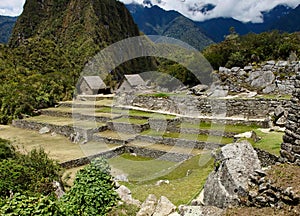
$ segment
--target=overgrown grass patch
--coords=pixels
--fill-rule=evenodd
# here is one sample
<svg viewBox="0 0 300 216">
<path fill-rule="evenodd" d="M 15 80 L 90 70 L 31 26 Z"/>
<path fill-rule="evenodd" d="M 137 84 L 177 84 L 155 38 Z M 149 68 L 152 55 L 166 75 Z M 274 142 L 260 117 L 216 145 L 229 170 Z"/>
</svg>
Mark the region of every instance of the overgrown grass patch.
<svg viewBox="0 0 300 216">
<path fill-rule="evenodd" d="M 189 122 L 184 122 L 180 124 L 177 126 L 181 128 L 192 129 L 213 130 L 220 131 L 224 130 L 226 132 L 241 133 L 254 130 L 258 128 L 258 126 L 254 124 L 249 126 L 245 125 L 238 124 L 236 125 L 223 124 L 219 124 L 208 122 L 200 122 L 199 124 L 187 123 Z"/>
<path fill-rule="evenodd" d="M 154 136 L 160 136 L 168 138 L 184 139 L 191 140 L 204 141 L 216 143 L 226 144 L 231 143 L 233 142 L 233 138 L 224 137 L 218 136 L 214 136 L 202 134 L 190 134 L 186 133 L 168 132 L 158 131 L 150 129 L 145 131 L 144 130 L 141 134 L 141 135 Z"/>
<path fill-rule="evenodd" d="M 115 119 L 111 122 L 122 123 L 126 123 L 131 124 L 142 125 L 147 123 L 148 121 L 147 119 L 143 119 L 127 118 L 117 118 L 119 119 Z"/>
<path fill-rule="evenodd" d="M 259 130 L 255 130 L 255 131 L 260 138 L 261 136 L 261 140 L 255 143 L 253 143 L 253 146 L 267 151 L 273 154 L 278 156 L 280 155 L 280 151 L 281 143 L 283 142 L 282 138 L 284 134 L 283 132 L 274 132 L 264 133 Z"/>
<path fill-rule="evenodd" d="M 169 172 L 159 177 L 154 176 L 154 177 L 147 181 L 135 182 L 129 181 L 128 183 L 124 183 L 132 192 L 133 197 L 143 202 L 149 194 L 153 194 L 158 197 L 162 196 L 166 196 L 172 202 L 177 206 L 181 204 L 187 204 L 199 194 L 205 182 L 208 175 L 213 169 L 213 161 L 209 153 L 205 154 L 199 155 L 192 158 L 178 165 L 176 168 L 169 170 Z M 157 187 L 156 182 L 159 180 L 169 180 L 171 184 L 163 184 Z M 130 166 L 132 167 L 127 167 L 127 170 L 135 170 L 135 166 Z M 148 175 L 147 171 L 145 168 L 142 175 Z M 160 162 L 163 164 L 166 162 L 162 161 Z M 187 173 L 191 173 L 188 176 Z"/>
</svg>

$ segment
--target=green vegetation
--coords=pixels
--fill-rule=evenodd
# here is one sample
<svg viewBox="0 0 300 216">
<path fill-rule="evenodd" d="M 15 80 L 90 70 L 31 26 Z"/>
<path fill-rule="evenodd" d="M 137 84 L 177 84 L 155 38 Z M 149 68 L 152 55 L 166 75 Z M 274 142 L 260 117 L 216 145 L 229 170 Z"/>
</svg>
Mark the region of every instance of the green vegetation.
<svg viewBox="0 0 300 216">
<path fill-rule="evenodd" d="M 250 63 L 256 62 L 257 63 L 262 61 L 283 59 L 284 60 L 288 59 L 291 53 L 296 53 L 298 56 L 300 52 L 300 45 L 299 33 L 279 33 L 278 31 L 266 32 L 259 34 L 255 34 L 251 33 L 244 36 L 240 36 L 236 34 L 233 29 L 231 34 L 221 43 L 212 45 L 204 50 L 204 55 L 211 64 L 215 70 L 222 66 L 228 67 L 239 66 L 243 67 Z"/>
<path fill-rule="evenodd" d="M 259 130 L 255 130 L 255 131 L 260 138 L 261 136 L 261 140 L 255 143 L 253 143 L 253 146 L 267 151 L 273 154 L 278 156 L 280 155 L 280 151 L 281 143 L 283 142 L 282 138 L 283 136 L 283 132 L 274 132 L 264 133 Z"/>
<path fill-rule="evenodd" d="M 99 158 L 92 161 L 90 165 L 79 171 L 76 175 L 74 183 L 70 190 L 60 200 L 56 199 L 54 182 L 60 182 L 62 187 L 66 186 L 62 178 L 62 168 L 58 165 L 56 161 L 50 160 L 48 156 L 42 149 L 38 150 L 35 149 L 24 155 L 14 151 L 13 157 L 9 150 L 0 161 L 0 215 L 13 215 L 11 216 L 23 215 L 27 216 L 32 215 L 51 215 L 55 216 L 82 215 L 106 215 L 117 202 L 118 197 L 114 189 L 115 185 L 110 174 L 110 168 L 106 160 Z M 9 146 L 9 141 L 1 140 L 1 142 Z M 7 146 L 0 145 L 1 149 L 7 150 Z"/>
<path fill-rule="evenodd" d="M 111 175 L 110 174 L 110 167 L 107 161 L 102 158 L 97 158 L 91 162 L 91 164 L 80 170 L 76 175 L 75 181 L 72 187 L 62 199 L 62 205 L 65 207 L 66 215 L 105 215 L 117 204 L 118 196 L 114 189 L 115 189 L 115 185 Z"/>
<path fill-rule="evenodd" d="M 140 167 L 139 163 L 130 162 L 131 166 L 126 166 L 119 162 L 114 161 L 115 165 L 112 165 L 116 168 L 122 168 L 123 173 L 132 173 L 131 175 L 135 175 L 140 177 L 140 180 L 144 179 L 147 181 L 135 181 L 123 182 L 123 184 L 129 187 L 132 192 L 133 197 L 141 201 L 145 200 L 149 194 L 154 194 L 158 197 L 162 196 L 166 196 L 172 202 L 176 205 L 184 204 L 188 203 L 199 194 L 203 186 L 208 175 L 213 169 L 213 161 L 209 153 L 196 156 L 168 170 L 163 170 L 166 166 L 164 166 L 159 169 L 164 171 L 160 173 L 160 176 L 153 175 L 144 170 L 136 169 L 136 166 Z M 160 161 L 160 164 L 155 164 L 153 159 L 150 161 L 145 161 L 146 165 L 151 167 L 152 170 L 157 169 L 158 171 L 160 166 L 166 162 L 164 161 Z M 171 184 L 163 184 L 159 186 L 155 185 L 157 181 L 162 180 L 169 180 Z M 137 170 L 136 174 L 133 174 L 134 170 Z M 124 162 L 124 159 L 120 160 Z M 188 176 L 187 173 L 191 173 Z"/>
<path fill-rule="evenodd" d="M 219 124 L 207 122 L 200 122 L 200 124 L 196 124 L 185 122 L 182 123 L 177 126 L 181 128 L 194 129 L 208 130 L 223 131 L 224 129 L 224 132 L 242 133 L 244 132 L 253 130 L 258 128 L 258 126 L 253 124 L 253 125 L 248 126 L 239 124 L 235 125 L 223 124 Z"/>
<path fill-rule="evenodd" d="M 148 121 L 147 119 L 143 119 L 127 118 L 118 118 L 116 119 L 115 119 L 111 122 L 126 123 L 131 124 L 142 125 L 147 123 Z"/>
<path fill-rule="evenodd" d="M 168 138 L 175 138 L 191 140 L 200 141 L 205 141 L 215 143 L 227 144 L 233 142 L 233 138 L 229 138 L 225 137 L 208 135 L 200 134 L 189 134 L 185 133 L 165 132 L 158 131 L 150 129 L 145 131 L 144 130 L 141 134 L 141 135 L 154 136 L 160 136 Z"/>
<path fill-rule="evenodd" d="M 175 115 L 163 114 L 152 112 L 148 112 L 139 110 L 135 110 L 129 109 L 131 110 L 117 108 L 103 107 L 104 108 L 97 109 L 96 112 L 105 113 L 112 113 L 121 114 L 134 117 L 141 117 L 159 119 L 173 119 L 176 117 Z"/>
</svg>

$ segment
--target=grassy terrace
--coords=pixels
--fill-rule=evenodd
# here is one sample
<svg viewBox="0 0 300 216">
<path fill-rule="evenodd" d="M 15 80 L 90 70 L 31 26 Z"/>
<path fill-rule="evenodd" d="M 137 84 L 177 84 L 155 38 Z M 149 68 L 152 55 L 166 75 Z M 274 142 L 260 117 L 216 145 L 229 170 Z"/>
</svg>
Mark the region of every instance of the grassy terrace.
<svg viewBox="0 0 300 216">
<path fill-rule="evenodd" d="M 60 126 L 77 126 L 85 128 L 92 128 L 104 126 L 106 124 L 93 121 L 82 120 L 78 121 L 79 120 L 73 120 L 72 118 L 58 117 L 54 117 L 50 116 L 40 115 L 41 116 L 37 116 L 26 119 L 26 121 L 29 121 L 41 123 L 46 123 L 55 125 Z"/>
<path fill-rule="evenodd" d="M 221 131 L 223 130 L 226 132 L 241 133 L 253 130 L 258 128 L 258 126 L 256 125 L 252 125 L 248 126 L 244 125 L 239 125 L 217 124 L 209 122 L 201 122 L 198 124 L 194 124 L 186 122 L 184 122 L 180 124 L 179 123 L 178 128 L 194 129 L 211 130 Z"/>
<path fill-rule="evenodd" d="M 142 125 L 148 123 L 148 120 L 147 119 L 143 119 L 127 118 L 119 118 L 112 120 L 112 122 L 121 123 L 126 123 L 131 124 Z"/>
<path fill-rule="evenodd" d="M 182 163 L 164 162 L 166 161 L 153 160 L 149 158 L 133 157 L 127 154 L 111 159 L 109 161 L 113 169 L 128 175 L 129 182 L 123 183 L 131 189 L 133 197 L 143 202 L 149 194 L 154 194 L 158 197 L 165 196 L 176 205 L 188 203 L 198 195 L 203 186 L 208 175 L 213 169 L 213 161 L 211 158 L 210 154 L 204 154 L 196 156 Z M 166 179 L 170 181 L 170 184 L 163 184 L 159 186 L 155 185 L 157 181 L 162 179 Z M 189 170 L 190 175 L 186 176 Z"/>
<path fill-rule="evenodd" d="M 191 140 L 204 141 L 215 143 L 227 144 L 233 142 L 233 138 L 230 138 L 218 136 L 214 136 L 198 134 L 190 134 L 180 133 L 162 132 L 149 129 L 151 130 L 142 131 L 141 135 L 154 136 L 160 136 L 168 138 L 175 138 Z"/>
<path fill-rule="evenodd" d="M 85 115 L 90 115 L 99 117 L 103 117 L 114 118 L 120 116 L 119 114 L 115 114 L 110 112 L 107 113 L 103 112 L 96 112 L 96 110 L 91 108 L 80 108 L 62 107 L 58 107 L 56 108 L 48 108 L 44 110 L 47 110 L 56 112 L 69 113 L 79 113 Z"/>
<path fill-rule="evenodd" d="M 158 150 L 162 151 L 179 153 L 186 154 L 193 154 L 195 155 L 203 153 L 203 150 L 201 150 L 193 148 L 184 148 L 176 146 L 172 146 L 160 144 L 146 143 L 148 142 L 138 141 L 134 141 L 129 144 L 131 146 L 143 147 L 145 148 Z"/>
<path fill-rule="evenodd" d="M 111 106 L 113 104 L 113 100 L 111 99 L 102 99 L 104 100 L 94 101 L 85 101 L 79 100 L 69 101 L 65 101 L 59 104 L 64 105 L 64 104 L 72 106 L 73 105 L 75 107 L 80 107 L 80 105 L 87 105 L 104 106 Z"/>
<path fill-rule="evenodd" d="M 148 118 L 169 119 L 173 119 L 177 116 L 173 115 L 163 114 L 151 112 L 142 111 L 138 110 L 131 110 L 118 108 L 104 107 L 103 108 L 97 109 L 96 112 L 103 113 L 113 113 L 126 115 L 130 116 L 143 117 Z"/>
</svg>

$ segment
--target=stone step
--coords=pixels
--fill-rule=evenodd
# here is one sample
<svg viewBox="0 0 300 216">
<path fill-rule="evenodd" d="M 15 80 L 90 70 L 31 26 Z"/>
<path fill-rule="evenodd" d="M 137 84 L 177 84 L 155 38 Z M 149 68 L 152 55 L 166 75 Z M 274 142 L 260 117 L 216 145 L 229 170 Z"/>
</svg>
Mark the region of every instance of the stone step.
<svg viewBox="0 0 300 216">
<path fill-rule="evenodd" d="M 149 129 L 150 127 L 150 126 L 147 119 L 143 119 L 127 118 L 121 117 L 123 118 L 118 118 L 111 121 L 107 122 L 108 129 L 115 131 L 119 133 L 132 134 L 137 134 Z"/>
<path fill-rule="evenodd" d="M 190 147 L 185 148 L 177 146 L 173 146 L 161 144 L 156 143 L 146 142 L 136 140 L 131 142 L 126 146 L 133 146 L 137 147 L 146 148 L 152 149 L 159 150 L 167 152 L 177 153 L 186 154 L 196 155 L 204 153 L 206 151 L 194 148 L 188 148 Z"/>
<path fill-rule="evenodd" d="M 95 101 L 91 101 L 89 100 L 85 101 L 81 100 L 77 100 L 69 101 L 59 102 L 58 106 L 61 107 L 66 107 L 83 108 L 89 108 L 94 107 L 96 108 L 109 107 L 113 105 L 113 100 L 111 99 L 102 99 L 104 100 Z"/>
<path fill-rule="evenodd" d="M 208 138 L 206 141 L 202 141 L 197 139 L 197 134 L 191 134 L 195 137 L 193 138 L 189 137 L 189 138 L 182 137 L 174 138 L 161 136 L 145 135 L 139 135 L 135 138 L 140 141 L 145 142 L 156 144 L 160 144 L 172 146 L 178 146 L 182 148 L 186 148 L 205 149 L 215 149 L 223 146 L 226 145 L 218 142 L 212 141 Z M 222 139 L 222 137 L 219 138 Z"/>
<path fill-rule="evenodd" d="M 109 144 L 111 144 L 124 145 L 134 140 L 136 136 L 135 134 L 131 134 L 118 132 L 109 130 L 107 130 L 97 133 L 94 134 L 92 139 L 97 142 L 103 142 Z"/>
<path fill-rule="evenodd" d="M 122 116 L 120 114 L 108 113 L 103 113 L 97 112 L 97 110 L 90 108 L 80 108 L 62 107 L 58 107 L 56 108 L 52 108 L 44 109 L 40 110 L 41 114 L 44 115 L 58 117 L 73 118 L 77 120 L 87 120 L 91 121 L 104 122 L 119 118 Z"/>
</svg>

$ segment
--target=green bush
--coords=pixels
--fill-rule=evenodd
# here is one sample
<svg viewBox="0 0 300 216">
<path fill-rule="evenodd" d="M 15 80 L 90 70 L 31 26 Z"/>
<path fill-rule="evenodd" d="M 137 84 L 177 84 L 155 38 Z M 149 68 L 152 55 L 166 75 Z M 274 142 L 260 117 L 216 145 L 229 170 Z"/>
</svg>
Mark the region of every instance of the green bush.
<svg viewBox="0 0 300 216">
<path fill-rule="evenodd" d="M 47 154 L 41 149 L 39 150 L 33 150 L 26 155 L 18 154 L 15 158 L 11 159 L 5 159 L 0 162 L 0 197 L 4 198 L 8 197 L 11 193 L 36 194 L 37 193 L 47 195 L 53 193 L 53 181 L 61 181 L 61 167 L 54 161 L 48 158 Z"/>
<path fill-rule="evenodd" d="M 11 199 L 7 199 L 2 205 L 0 203 L 0 215 L 13 216 L 30 216 L 34 215 L 39 216 L 63 216 L 63 213 L 55 199 L 55 198 L 47 196 L 40 195 L 34 196 L 29 196 L 21 195 L 20 193 L 16 193 Z"/>
<path fill-rule="evenodd" d="M 114 189 L 115 189 L 115 185 L 110 174 L 110 168 L 107 161 L 103 158 L 99 158 L 92 161 L 90 165 L 79 171 L 76 176 L 73 186 L 68 193 L 63 196 L 62 200 L 61 200 L 67 215 L 84 215 L 88 216 L 93 215 L 105 215 L 115 206 L 118 199 L 118 196 Z"/>
<path fill-rule="evenodd" d="M 15 157 L 15 150 L 8 140 L 5 140 L 0 138 L 0 160 L 11 158 Z"/>
</svg>

